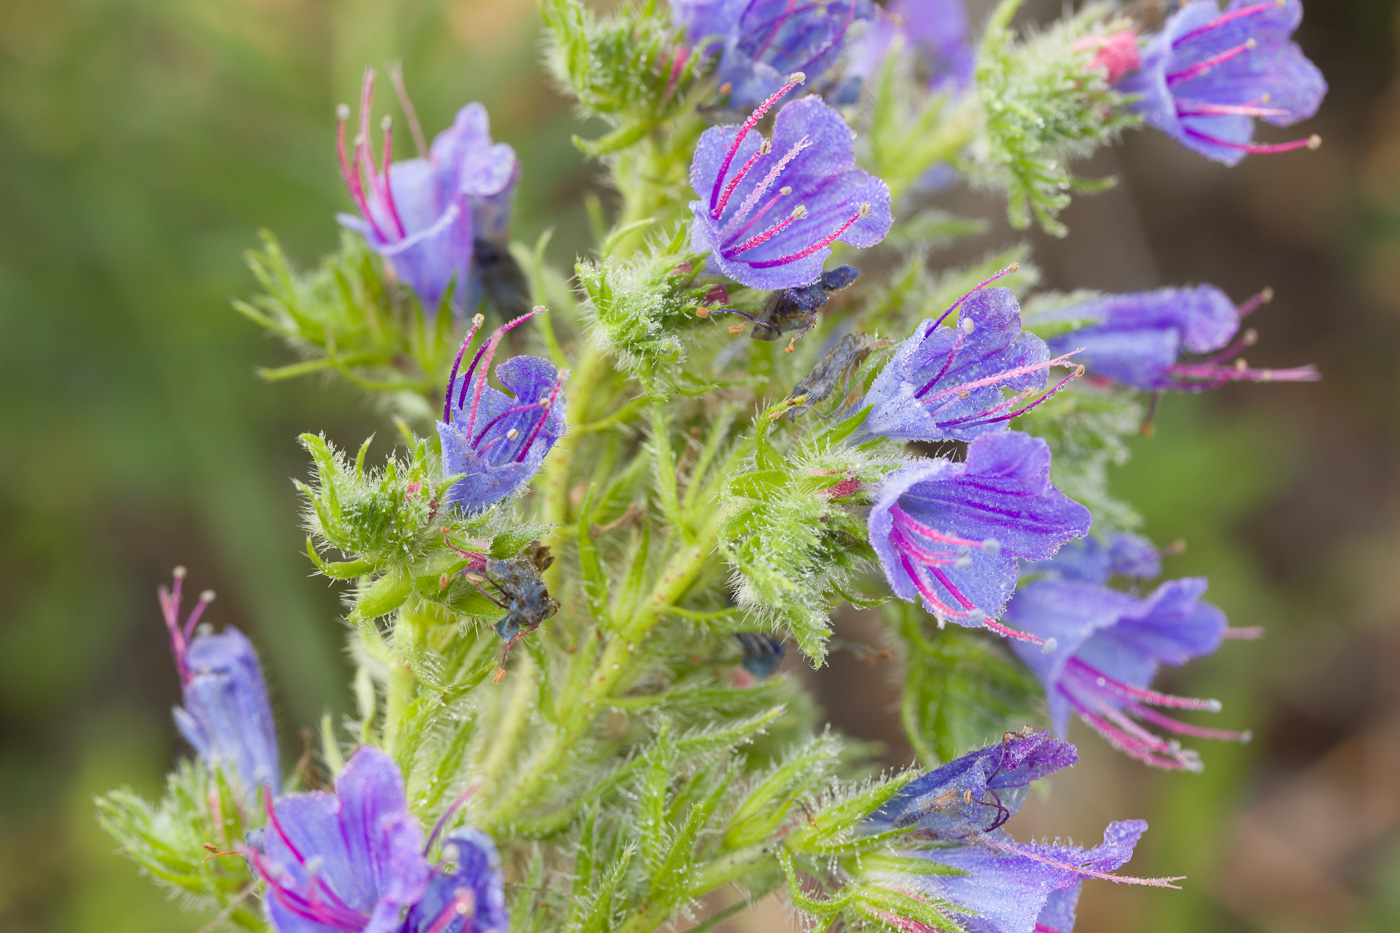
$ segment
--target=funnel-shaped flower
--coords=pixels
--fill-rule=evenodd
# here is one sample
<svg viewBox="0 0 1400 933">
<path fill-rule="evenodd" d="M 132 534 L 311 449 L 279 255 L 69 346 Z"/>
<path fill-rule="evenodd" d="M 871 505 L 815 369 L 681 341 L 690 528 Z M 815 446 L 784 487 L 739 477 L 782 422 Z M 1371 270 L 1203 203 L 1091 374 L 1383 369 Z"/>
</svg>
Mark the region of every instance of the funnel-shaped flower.
<svg viewBox="0 0 1400 933">
<path fill-rule="evenodd" d="M 904 54 L 914 56 L 920 73 L 926 74 L 930 89 L 936 91 L 958 91 L 971 87 L 976 56 L 969 41 L 968 19 L 963 0 L 889 0 L 862 35 L 851 43 L 847 73 L 868 78 L 876 73 L 887 55 L 899 48 Z"/>
<path fill-rule="evenodd" d="M 1219 701 L 1177 697 L 1150 689 L 1161 664 L 1176 665 L 1214 652 L 1229 633 L 1224 613 L 1201 599 L 1207 585 L 1204 578 L 1186 578 L 1167 582 L 1144 599 L 1096 584 L 1048 578 L 1022 585 L 1007 608 L 1005 621 L 1056 645 L 1048 653 L 1015 645 L 1016 650 L 1045 686 L 1054 732 L 1065 735 L 1070 714 L 1075 713 L 1113 745 L 1138 760 L 1163 768 L 1200 770 L 1198 755 L 1148 730 L 1152 725 L 1171 735 L 1228 740 L 1248 740 L 1248 733 L 1200 728 L 1159 713 L 1158 708 L 1219 711 Z"/>
<path fill-rule="evenodd" d="M 396 933 L 404 927 L 403 911 L 419 902 L 428 888 L 431 870 L 422 852 L 423 836 L 419 823 L 408 810 L 402 777 L 391 757 L 367 745 L 356 752 L 337 776 L 334 795 L 322 792 L 285 796 L 268 805 L 268 824 L 258 844 L 246 853 L 267 888 L 265 903 L 270 922 L 279 933 Z"/>
<path fill-rule="evenodd" d="M 744 124 L 713 127 L 702 134 L 691 168 L 691 185 L 699 200 L 692 201 L 691 247 L 710 252 L 710 264 L 724 275 L 751 288 L 770 290 L 804 287 L 817 279 L 835 240 L 866 248 L 881 241 L 891 226 L 890 193 L 884 182 L 854 167 L 853 135 L 840 114 L 813 96 L 784 105 L 776 119 L 771 140 L 763 139 L 753 128 L 778 99 L 804 80 L 796 75 L 755 111 Z"/>
<path fill-rule="evenodd" d="M 875 832 L 917 825 L 916 838 L 945 842 L 962 841 L 999 828 L 1021 807 L 1030 783 L 1077 763 L 1077 752 L 1072 744 L 1052 737 L 1048 732 L 1006 735 L 1002 742 L 974 752 L 941 766 L 909 783 L 865 821 Z"/>
<path fill-rule="evenodd" d="M 1141 70 L 1117 83 L 1121 91 L 1142 96 L 1133 106 L 1152 124 L 1188 148 L 1219 162 L 1235 164 L 1247 154 L 1266 154 L 1319 145 L 1317 136 L 1279 144 L 1257 144 L 1253 141 L 1256 117 L 1278 126 L 1290 126 L 1315 114 L 1328 88 L 1320 72 L 1289 38 L 1303 17 L 1301 0 L 1232 0 L 1223 14 L 1215 0 L 1195 0 L 1182 6 L 1143 50 Z"/>
<path fill-rule="evenodd" d="M 444 475 L 461 477 L 448 489 L 447 500 L 468 513 L 480 512 L 515 492 L 539 470 L 544 458 L 565 430 L 565 402 L 560 390 L 569 373 L 559 371 L 546 360 L 531 356 L 516 356 L 498 366 L 497 377 L 507 393 L 486 384 L 494 354 L 506 332 L 537 314 L 533 311 L 502 326 L 478 350 L 463 374 L 458 375 L 462 359 L 483 320 L 478 314 L 460 350 L 449 383 L 442 421 L 437 426 L 442 449 Z"/>
<path fill-rule="evenodd" d="M 338 145 L 342 175 L 360 214 L 338 216 L 343 225 L 362 234 L 368 243 L 417 294 L 425 310 L 435 312 L 451 285 L 453 306 L 460 311 L 468 306 L 475 241 L 493 245 L 498 254 L 506 243 L 510 204 L 520 166 L 510 145 L 491 143 L 486 110 L 477 102 L 461 108 L 452 127 L 435 137 L 428 156 L 392 163 L 392 131 L 386 117 L 382 157 L 377 160 L 371 143 L 370 110 L 374 74 L 371 69 L 366 75 L 360 106 L 359 129 L 351 152 L 346 143 L 349 107 L 342 107 L 339 116 Z"/>
<path fill-rule="evenodd" d="M 1273 296 L 1268 290 L 1237 307 L 1219 288 L 1204 286 L 1105 296 L 1063 306 L 1035 314 L 1033 326 L 1072 322 L 1073 329 L 1055 334 L 1046 341 L 1051 353 L 1073 353 L 1091 375 L 1145 390 L 1200 390 L 1218 387 L 1228 382 L 1311 381 L 1319 377 L 1312 366 L 1278 370 L 1249 368 L 1237 355 L 1258 339 L 1253 329 L 1239 333 L 1241 319 Z M 1198 358 L 1186 357 L 1186 353 L 1210 355 Z"/>
<path fill-rule="evenodd" d="M 729 107 L 739 110 L 751 109 L 782 88 L 792 72 L 802 72 L 817 83 L 839 62 L 854 24 L 875 16 L 875 6 L 868 0 L 712 0 L 708 2 L 683 1 L 672 14 L 692 43 L 700 43 L 703 51 L 721 56 L 715 75 Z"/>
<path fill-rule="evenodd" d="M 1050 366 L 1067 364 L 1070 353 L 1052 360 L 1042 339 L 1022 330 L 1019 305 L 1010 289 L 982 287 L 963 297 L 939 318 L 923 320 L 875 380 L 864 402 L 873 409 L 861 428 L 861 436 L 925 441 L 968 440 L 989 432 L 1005 430 L 1009 421 L 1037 406 L 1074 377 L 1069 375 L 1047 392 L 1043 392 Z M 960 309 L 957 327 L 943 324 L 954 309 Z M 1016 394 L 1004 398 L 1007 389 Z"/>
<path fill-rule="evenodd" d="M 221 634 L 195 634 L 202 613 L 214 596 L 207 590 L 183 623 L 179 620 L 185 571 L 177 567 L 172 588 L 160 587 L 159 596 L 181 682 L 183 706 L 173 711 L 177 727 L 207 765 L 219 768 L 249 805 L 262 787 L 273 793 L 280 791 L 281 779 L 276 733 L 263 674 L 252 645 L 238 629 L 226 628 Z"/>
<path fill-rule="evenodd" d="M 503 889 L 504 880 L 497 851 L 491 838 L 479 830 L 463 828 L 446 835 L 442 848 L 442 860 L 434 870 L 423 897 L 409 912 L 402 933 L 507 933 L 510 924 Z"/>
<path fill-rule="evenodd" d="M 1061 493 L 1049 480 L 1050 454 L 1046 441 L 1016 432 L 983 435 L 970 442 L 965 463 L 933 459 L 914 462 L 888 477 L 877 490 L 869 519 L 870 540 L 894 594 L 905 600 L 921 600 L 939 618 L 970 627 L 984 626 L 1005 635 L 1041 643 L 1042 639 L 996 623 L 1018 580 L 1016 558 L 1035 560 L 1049 559 L 1064 542 L 1087 533 L 1092 519 L 1088 509 Z"/>
</svg>

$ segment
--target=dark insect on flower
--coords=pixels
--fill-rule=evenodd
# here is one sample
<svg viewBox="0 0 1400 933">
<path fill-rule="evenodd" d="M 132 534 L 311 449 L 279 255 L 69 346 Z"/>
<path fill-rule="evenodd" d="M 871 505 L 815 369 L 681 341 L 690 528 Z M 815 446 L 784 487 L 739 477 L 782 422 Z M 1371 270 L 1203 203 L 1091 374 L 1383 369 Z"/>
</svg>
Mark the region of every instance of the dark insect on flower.
<svg viewBox="0 0 1400 933">
<path fill-rule="evenodd" d="M 467 579 L 477 583 L 482 593 L 507 612 L 495 625 L 496 633 L 507 642 L 502 658 L 503 662 L 514 644 L 532 632 L 558 611 L 560 604 L 550 595 L 541 575 L 554 561 L 548 547 L 535 542 L 525 553 L 505 560 L 488 559 L 483 570 L 466 572 Z M 497 592 L 495 596 L 479 586 L 482 580 L 490 582 Z"/>
<path fill-rule="evenodd" d="M 751 338 L 769 341 L 776 340 L 784 333 L 802 327 L 801 331 L 790 340 L 786 352 L 792 352 L 795 341 L 810 331 L 815 324 L 816 312 L 826 305 L 832 293 L 849 287 L 859 275 L 859 270 L 850 266 L 842 266 L 821 273 L 817 280 L 804 286 L 773 291 L 769 296 L 760 314 L 755 316 L 733 309 L 719 309 L 711 314 L 733 313 L 746 318 L 753 323 Z"/>
<path fill-rule="evenodd" d="M 838 383 L 863 363 L 874 350 L 886 345 L 888 341 L 863 333 L 847 333 L 822 358 L 805 377 L 795 385 L 789 398 L 797 401 L 787 412 L 789 418 L 794 419 L 831 395 Z"/>
<path fill-rule="evenodd" d="M 742 665 L 749 674 L 760 680 L 766 679 L 776 674 L 785 654 L 785 643 L 782 638 L 766 634 L 750 632 L 734 633 L 742 652 Z"/>
</svg>

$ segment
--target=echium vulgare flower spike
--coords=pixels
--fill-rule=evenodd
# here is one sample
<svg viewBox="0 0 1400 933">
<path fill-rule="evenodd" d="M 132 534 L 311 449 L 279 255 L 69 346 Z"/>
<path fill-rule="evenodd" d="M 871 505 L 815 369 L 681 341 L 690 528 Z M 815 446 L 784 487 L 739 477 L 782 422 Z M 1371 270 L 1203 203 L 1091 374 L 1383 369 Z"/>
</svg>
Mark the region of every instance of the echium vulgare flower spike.
<svg viewBox="0 0 1400 933">
<path fill-rule="evenodd" d="M 263 898 L 271 925 L 280 933 L 319 933 L 357 931 L 368 933 L 396 933 L 403 928 L 403 912 L 423 899 L 432 875 L 424 854 L 422 827 L 408 809 L 402 776 L 392 758 L 372 746 L 363 746 L 350 758 L 336 779 L 334 794 L 322 792 L 289 795 L 267 803 L 267 826 L 244 853 L 268 889 Z"/>
<path fill-rule="evenodd" d="M 540 469 L 545 456 L 565 431 L 565 402 L 561 387 L 569 375 L 542 358 L 525 355 L 512 357 L 495 369 L 505 393 L 486 384 L 494 355 L 505 333 L 544 310 L 536 309 L 503 325 L 478 349 L 465 370 L 458 375 L 464 355 L 484 320 L 477 314 L 453 366 L 447 390 L 442 421 L 437 426 L 442 448 L 444 476 L 460 476 L 448 490 L 447 500 L 469 514 L 479 512 L 514 493 Z"/>
<path fill-rule="evenodd" d="M 1105 378 L 1138 389 L 1196 391 L 1215 388 L 1230 382 L 1314 381 L 1320 376 L 1312 365 L 1283 369 L 1251 369 L 1238 354 L 1255 343 L 1259 335 L 1251 328 L 1240 332 L 1240 320 L 1273 297 L 1268 289 L 1237 307 L 1222 290 L 1206 284 L 1194 287 L 1105 296 L 1036 314 L 1036 322 L 1077 321 L 1081 326 L 1046 339 L 1051 353 L 1074 352 L 1075 358 L 1085 366 L 1091 377 Z M 1184 356 L 1188 353 L 1209 355 L 1198 357 Z"/>
<path fill-rule="evenodd" d="M 452 127 L 438 135 L 425 155 L 391 164 L 393 137 L 389 117 L 383 121 L 383 151 L 376 157 L 371 139 L 370 112 L 375 72 L 366 71 L 360 104 L 359 126 L 352 148 L 346 145 L 350 108 L 342 104 L 338 111 L 337 145 L 342 176 L 360 215 L 339 214 L 341 224 L 362 234 L 398 276 L 414 290 L 426 311 L 436 311 L 450 285 L 453 289 L 452 305 L 459 311 L 468 307 L 475 241 L 501 246 L 506 241 L 510 204 L 520 166 L 510 145 L 491 143 L 487 113 L 479 103 L 468 104 L 459 111 Z M 411 106 L 404 95 L 404 107 L 417 130 Z"/>
<path fill-rule="evenodd" d="M 182 707 L 173 710 L 177 727 L 207 765 L 222 769 L 226 778 L 240 791 L 245 803 L 252 804 L 262 788 L 273 794 L 280 790 L 281 778 L 277 740 L 266 684 L 254 649 L 244 634 L 231 627 L 218 634 L 196 632 L 201 616 L 215 595 L 205 590 L 183 623 L 180 617 L 185 568 L 176 567 L 172 588 L 159 587 L 158 594 L 182 688 Z"/>
<path fill-rule="evenodd" d="M 939 318 L 923 320 L 876 378 L 864 402 L 872 408 L 859 436 L 925 441 L 968 440 L 989 432 L 1005 430 L 1009 421 L 1040 405 L 1082 371 L 1079 367 L 1044 393 L 1049 367 L 1067 364 L 1072 352 L 1051 359 L 1044 340 L 1022 330 L 1019 305 L 1010 289 L 981 287 L 962 297 Z M 956 327 L 943 324 L 955 308 L 960 312 Z M 1016 393 L 1004 399 L 1004 389 Z"/>
<path fill-rule="evenodd" d="M 1005 735 L 1002 742 L 971 753 L 935 769 L 909 783 L 865 820 L 867 828 L 878 832 L 916 826 L 912 838 L 943 842 L 960 842 L 999 828 L 1019 810 L 1031 783 L 1077 763 L 1078 757 L 1074 745 L 1043 732 Z"/>
<path fill-rule="evenodd" d="M 1173 738 L 1165 738 L 1149 730 L 1153 726 L 1170 735 L 1247 742 L 1250 733 L 1197 727 L 1167 716 L 1158 709 L 1220 711 L 1219 701 L 1175 696 L 1150 689 L 1160 665 L 1178 665 L 1216 651 L 1225 637 L 1253 637 L 1254 630 L 1229 630 L 1223 612 L 1201 599 L 1207 584 L 1203 577 L 1167 581 L 1144 599 L 1091 582 L 1049 576 L 1021 586 L 1008 607 L 1004 620 L 1056 645 L 1049 653 L 1015 648 L 1045 687 L 1054 731 L 1064 736 L 1072 712 L 1124 753 L 1150 765 L 1177 770 L 1200 770 L 1200 758 Z"/>
<path fill-rule="evenodd" d="M 1186 147 L 1221 163 L 1235 164 L 1246 155 L 1277 153 L 1321 144 L 1318 136 L 1277 144 L 1253 143 L 1256 117 L 1278 126 L 1290 126 L 1315 114 L 1328 88 L 1320 72 L 1289 38 L 1303 17 L 1301 0 L 1233 0 L 1222 13 L 1215 0 L 1195 0 L 1182 6 L 1143 49 L 1141 69 L 1118 82 L 1117 89 L 1141 97 L 1132 105 L 1153 125 Z"/>
<path fill-rule="evenodd" d="M 1017 558 L 1036 560 L 1049 559 L 1064 542 L 1087 533 L 1092 521 L 1088 509 L 1061 493 L 1049 480 L 1050 452 L 1046 441 L 1017 432 L 980 435 L 969 444 L 965 463 L 943 459 L 914 461 L 887 477 L 876 491 L 868 522 L 870 539 L 892 591 L 902 599 L 922 602 L 941 622 L 949 620 L 968 627 L 985 627 L 1000 634 L 1039 645 L 1048 644 L 1042 637 L 1013 629 L 997 621 L 1017 582 Z"/>
<path fill-rule="evenodd" d="M 876 7 L 868 0 L 739 0 L 717 0 L 709 3 L 684 3 L 678 12 L 688 39 L 709 54 L 719 53 L 720 57 L 715 77 L 729 107 L 740 110 L 752 109 L 783 86 L 789 74 L 800 71 L 818 83 L 838 63 L 856 24 L 874 17 Z M 705 42 L 712 37 L 720 37 L 720 41 Z"/>
<path fill-rule="evenodd" d="M 857 247 L 872 247 L 883 239 L 892 224 L 889 188 L 884 182 L 854 167 L 853 134 L 839 113 L 813 95 L 785 105 L 777 115 L 771 140 L 762 138 L 754 128 L 766 112 L 806 77 L 796 72 L 742 124 L 712 127 L 701 136 L 691 167 L 690 183 L 699 200 L 692 201 L 691 246 L 698 251 L 709 251 L 711 266 L 732 280 L 755 289 L 772 290 L 802 287 L 816 280 L 837 239 Z"/>
<path fill-rule="evenodd" d="M 443 839 L 441 862 L 434 868 L 423 897 L 409 911 L 402 933 L 507 933 L 509 921 L 503 889 L 504 879 L 495 845 L 489 836 L 477 829 L 463 828 L 451 832 Z"/>
<path fill-rule="evenodd" d="M 889 0 L 861 36 L 851 43 L 847 73 L 865 78 L 875 75 L 886 57 L 898 48 L 903 54 L 915 57 L 919 72 L 927 76 L 929 89 L 935 91 L 960 91 L 971 87 L 975 62 L 975 54 L 970 43 L 968 18 L 963 0 Z"/>
</svg>

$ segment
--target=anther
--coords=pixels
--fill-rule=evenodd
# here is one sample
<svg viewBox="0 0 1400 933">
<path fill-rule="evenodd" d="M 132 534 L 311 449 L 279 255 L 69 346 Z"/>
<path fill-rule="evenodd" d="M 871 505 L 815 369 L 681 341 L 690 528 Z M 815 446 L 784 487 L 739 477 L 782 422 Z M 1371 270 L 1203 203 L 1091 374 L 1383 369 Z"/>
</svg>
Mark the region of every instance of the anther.
<svg viewBox="0 0 1400 933">
<path fill-rule="evenodd" d="M 736 335 L 743 333 L 743 325 L 731 325 L 728 329 L 729 333 Z"/>
<path fill-rule="evenodd" d="M 1247 347 L 1255 345 L 1257 343 L 1259 336 L 1257 330 L 1250 328 L 1242 335 L 1242 344 Z"/>
<path fill-rule="evenodd" d="M 983 552 L 994 556 L 1000 554 L 1001 546 L 999 540 L 995 538 L 987 538 L 982 543 L 982 548 Z"/>
<path fill-rule="evenodd" d="M 1307 139 L 1306 147 L 1310 150 L 1316 150 L 1321 147 L 1322 141 L 1320 135 L 1314 134 Z"/>
<path fill-rule="evenodd" d="M 867 218 L 872 212 L 872 205 L 868 202 L 863 202 L 860 207 L 858 213 L 860 218 Z"/>
<path fill-rule="evenodd" d="M 201 592 L 199 598 L 201 602 L 206 603 L 212 602 L 216 597 L 215 591 L 208 589 Z"/>
<path fill-rule="evenodd" d="M 380 125 L 382 131 L 387 132 L 392 128 L 392 117 L 387 114 L 383 116 Z"/>
<path fill-rule="evenodd" d="M 710 311 L 705 305 L 698 305 L 694 312 L 696 317 L 705 318 L 709 316 Z"/>
<path fill-rule="evenodd" d="M 182 579 L 186 577 L 187 573 L 186 567 L 182 565 L 178 565 L 173 570 L 172 574 L 175 579 Z"/>
<path fill-rule="evenodd" d="M 798 220 L 805 218 L 809 213 L 807 208 L 803 205 L 799 205 L 792 211 L 791 216 L 793 219 Z"/>
<path fill-rule="evenodd" d="M 791 186 L 784 186 L 780 188 L 778 193 L 781 195 L 786 196 L 791 194 L 793 190 Z"/>
<path fill-rule="evenodd" d="M 1057 647 L 1057 640 L 1053 637 L 1049 637 L 1043 644 L 1041 649 L 1043 654 L 1051 654 Z"/>
<path fill-rule="evenodd" d="M 512 428 L 506 432 L 506 436 L 508 440 L 513 440 L 519 435 L 518 429 Z"/>
<path fill-rule="evenodd" d="M 351 114 L 350 108 L 348 104 L 342 103 L 337 106 L 335 112 L 337 120 L 343 122 L 348 120 Z"/>
<path fill-rule="evenodd" d="M 493 675 L 493 682 L 498 684 L 504 681 L 507 675 L 506 669 L 500 666 Z"/>
</svg>

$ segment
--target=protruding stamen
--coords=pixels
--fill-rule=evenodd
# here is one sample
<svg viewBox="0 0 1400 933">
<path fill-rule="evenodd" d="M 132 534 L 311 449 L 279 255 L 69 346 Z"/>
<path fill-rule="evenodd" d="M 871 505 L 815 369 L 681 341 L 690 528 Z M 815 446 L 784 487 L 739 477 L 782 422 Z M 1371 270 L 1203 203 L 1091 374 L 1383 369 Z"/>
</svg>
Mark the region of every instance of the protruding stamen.
<svg viewBox="0 0 1400 933">
<path fill-rule="evenodd" d="M 1111 677 L 1077 658 L 1073 657 L 1066 664 L 1067 670 L 1102 689 L 1107 689 L 1122 696 L 1153 705 L 1171 708 L 1203 710 L 1218 713 L 1222 707 L 1218 700 L 1181 697 L 1134 686 Z"/>
<path fill-rule="evenodd" d="M 1241 44 L 1172 74 L 1166 75 L 1166 83 L 1171 86 L 1204 74 L 1242 54 L 1256 48 L 1256 40 L 1251 38 Z"/>
<path fill-rule="evenodd" d="M 568 371 L 561 371 L 558 375 L 556 382 L 549 397 L 544 401 L 539 418 L 530 434 L 526 438 L 516 458 L 516 462 L 523 462 L 529 451 L 545 425 L 562 389 L 562 384 L 568 375 Z"/>
<path fill-rule="evenodd" d="M 401 239 L 406 236 L 406 229 L 399 214 L 393 194 L 390 173 L 390 168 L 392 157 L 392 120 L 389 115 L 385 115 L 381 122 L 381 129 L 384 135 L 384 140 L 382 152 L 382 165 L 381 169 L 386 207 Z"/>
<path fill-rule="evenodd" d="M 1080 365 L 1055 385 L 1028 403 L 1012 412 L 1000 414 L 1001 410 L 1034 393 L 1029 391 L 1026 395 L 1014 396 L 975 417 L 977 420 L 957 419 L 939 423 L 940 427 L 954 425 L 966 428 L 1012 420 L 1025 414 L 1052 398 L 1070 382 L 1084 375 L 1085 367 Z"/>
<path fill-rule="evenodd" d="M 481 396 L 485 389 L 487 377 L 495 350 L 505 335 L 512 329 L 546 310 L 542 305 L 536 307 L 501 326 L 483 346 L 479 348 L 463 378 L 457 406 L 460 410 L 465 402 L 468 387 L 475 382 L 476 386 L 466 428 L 469 435 L 474 428 L 475 419 Z M 474 379 L 478 364 L 482 365 L 480 379 Z"/>
<path fill-rule="evenodd" d="M 972 289 L 960 296 L 935 322 L 935 327 L 939 325 L 969 297 L 994 282 L 1006 276 L 1019 271 L 1019 263 L 1014 261 L 977 285 Z M 933 334 L 934 330 L 930 329 L 929 334 Z"/>
<path fill-rule="evenodd" d="M 1270 287 L 1266 287 L 1239 305 L 1237 311 L 1240 318 L 1244 318 L 1262 306 L 1271 302 L 1274 297 L 1274 290 Z"/>
<path fill-rule="evenodd" d="M 386 239 L 369 207 L 358 165 L 353 163 L 347 146 L 346 133 L 350 112 L 348 105 L 342 103 L 337 108 L 337 133 L 336 138 L 337 156 L 343 180 L 358 210 L 380 239 Z"/>
<path fill-rule="evenodd" d="M 1119 883 L 1179 889 L 1179 885 L 1173 882 L 1184 880 L 1184 876 L 1178 876 L 1159 878 L 1141 878 L 1096 871 L 1088 868 L 1048 857 L 1026 847 L 989 836 L 984 836 L 979 840 L 992 847 L 1021 856 L 1082 877 L 1087 877 Z"/>
<path fill-rule="evenodd" d="M 718 220 L 717 206 L 724 181 L 735 156 L 744 138 L 774 104 L 793 89 L 805 82 L 805 74 L 796 71 L 789 78 L 786 84 L 762 103 L 745 121 L 739 128 L 716 177 L 710 199 L 711 216 Z"/>
<path fill-rule="evenodd" d="M 466 789 L 447 809 L 435 825 L 423 849 L 424 856 L 428 854 L 452 817 L 472 798 L 480 785 L 474 780 Z"/>
<path fill-rule="evenodd" d="M 723 251 L 724 256 L 731 259 L 741 254 L 757 247 L 769 241 L 797 221 L 805 218 L 808 214 L 807 208 L 802 205 L 798 205 L 787 218 L 742 242 Z"/>
<path fill-rule="evenodd" d="M 427 143 L 414 106 L 407 92 L 406 85 L 404 81 L 401 62 L 394 62 L 389 69 L 390 79 L 393 86 L 401 109 L 408 125 L 419 158 L 430 158 L 431 151 Z"/>
<path fill-rule="evenodd" d="M 1252 732 L 1207 728 L 1187 724 L 1142 705 L 1132 704 L 1126 708 L 1135 716 L 1165 729 L 1174 734 L 1182 735 L 1211 740 L 1247 743 L 1252 740 Z"/>
<path fill-rule="evenodd" d="M 856 214 L 846 221 L 835 231 L 799 252 L 777 259 L 750 263 L 755 268 L 770 268 L 783 265 L 806 258 L 829 246 L 838 239 L 858 221 L 871 215 L 872 209 L 870 202 L 865 202 L 860 207 Z"/>
<path fill-rule="evenodd" d="M 1253 640 L 1265 637 L 1266 631 L 1263 626 L 1252 626 L 1250 627 L 1227 627 L 1222 634 L 1223 639 L 1238 640 Z"/>
<path fill-rule="evenodd" d="M 742 222 L 754 206 L 779 178 L 793 159 L 802 151 L 810 145 L 810 138 L 805 134 L 770 168 L 761 181 L 745 198 L 726 227 L 731 228 Z M 753 225 L 751 221 L 743 229 L 731 234 L 727 231 L 722 235 L 725 240 L 730 242 L 742 235 Z M 786 186 L 779 191 L 791 194 L 791 186 Z"/>
<path fill-rule="evenodd" d="M 451 398 L 453 389 L 465 350 L 474 338 L 485 319 L 483 314 L 479 313 L 472 318 L 471 327 L 460 347 L 453 364 L 447 385 L 447 390 L 445 394 L 444 413 L 443 422 L 451 424 Z"/>
<path fill-rule="evenodd" d="M 931 405 L 949 398 L 955 400 L 962 394 L 978 388 L 994 385 L 1016 377 L 1047 369 L 1064 364 L 1075 354 L 1085 349 L 1081 347 L 1059 357 L 1039 363 L 1018 367 L 977 380 L 944 389 L 923 399 L 925 405 Z M 921 398 L 933 385 L 929 384 L 922 388 L 914 397 Z"/>
<path fill-rule="evenodd" d="M 1286 115 L 1288 110 L 1264 107 L 1250 104 L 1219 104 L 1178 98 L 1175 102 L 1177 114 L 1182 117 L 1238 116 L 1265 117 Z"/>
<path fill-rule="evenodd" d="M 1319 148 L 1322 142 L 1321 137 L 1315 134 L 1307 138 L 1282 143 L 1270 144 L 1240 143 L 1223 139 L 1201 132 L 1190 127 L 1183 127 L 1184 131 L 1189 135 L 1208 143 L 1252 154 L 1261 155 L 1278 154 L 1305 148 L 1312 150 Z"/>
<path fill-rule="evenodd" d="M 1284 0 L 1268 0 L 1252 6 L 1242 8 L 1222 14 L 1200 27 L 1184 34 L 1173 41 L 1172 46 L 1176 48 L 1200 36 L 1210 32 L 1237 19 L 1273 9 L 1281 8 L 1285 5 Z"/>
<path fill-rule="evenodd" d="M 722 214 L 734 192 L 747 174 L 759 159 L 771 153 L 772 149 L 771 140 L 764 138 L 755 152 L 735 173 L 726 186 L 713 213 L 716 220 Z"/>
</svg>

